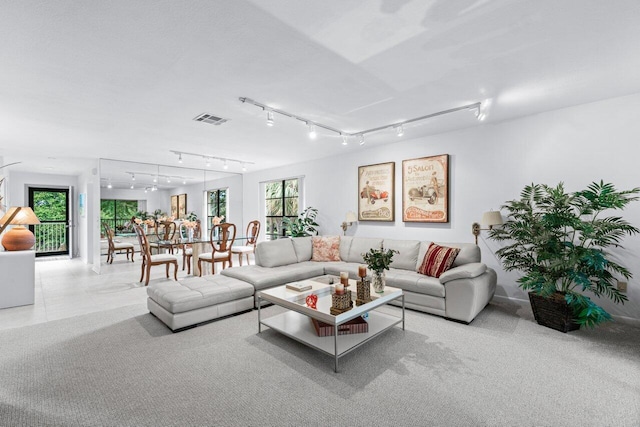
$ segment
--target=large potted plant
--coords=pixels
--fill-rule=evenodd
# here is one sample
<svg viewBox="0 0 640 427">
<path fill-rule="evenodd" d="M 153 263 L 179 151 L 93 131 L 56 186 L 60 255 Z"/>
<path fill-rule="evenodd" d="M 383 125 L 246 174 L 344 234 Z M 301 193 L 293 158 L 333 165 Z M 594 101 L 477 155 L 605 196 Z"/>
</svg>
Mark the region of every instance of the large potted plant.
<svg viewBox="0 0 640 427">
<path fill-rule="evenodd" d="M 555 187 L 539 184 L 527 185 L 521 193 L 520 199 L 507 202 L 501 208 L 507 212 L 506 223 L 500 228 L 493 228 L 489 233 L 489 237 L 497 241 L 503 241 L 507 244 L 496 252 L 506 271 L 518 270 L 525 274 L 518 280 L 520 288 L 528 291 L 534 314 L 538 323 L 564 332 L 577 329 L 582 325 L 592 327 L 604 321 L 611 320 L 611 315 L 582 292 L 588 291 L 599 297 L 608 297 L 618 304 L 627 301 L 627 296 L 616 288 L 618 278 L 630 279 L 632 275 L 629 270 L 617 262 L 609 249 L 621 248 L 620 243 L 626 235 L 637 234 L 639 230 L 618 216 L 603 216 L 604 211 L 624 209 L 630 202 L 638 200 L 639 188 L 618 192 L 613 185 L 602 182 L 590 184 L 585 190 L 567 194 L 562 183 Z"/>
<path fill-rule="evenodd" d="M 385 270 L 389 270 L 394 254 L 399 252 L 392 249 L 383 249 L 385 248 L 375 249 L 371 248 L 367 253 L 362 254 L 364 261 L 372 272 L 372 278 L 373 276 L 372 284 L 376 293 L 384 293 L 385 281 Z"/>
<path fill-rule="evenodd" d="M 314 236 L 318 234 L 317 227 L 320 225 L 315 221 L 318 214 L 318 210 L 312 207 L 308 207 L 294 219 L 286 217 L 283 220 L 282 224 L 289 236 L 294 237 Z"/>
</svg>

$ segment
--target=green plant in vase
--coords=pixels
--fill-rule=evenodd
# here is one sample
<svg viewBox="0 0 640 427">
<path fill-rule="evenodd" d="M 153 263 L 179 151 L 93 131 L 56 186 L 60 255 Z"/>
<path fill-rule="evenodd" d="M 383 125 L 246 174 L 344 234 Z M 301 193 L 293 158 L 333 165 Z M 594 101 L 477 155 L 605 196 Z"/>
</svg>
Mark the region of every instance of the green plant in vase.
<svg viewBox="0 0 640 427">
<path fill-rule="evenodd" d="M 394 254 L 399 253 L 397 250 L 380 248 L 381 249 L 375 249 L 371 248 L 367 253 L 362 254 L 364 262 L 367 264 L 368 269 L 372 271 L 372 282 L 375 292 L 380 293 L 384 292 L 385 280 L 385 270 L 389 270 Z"/>
<path fill-rule="evenodd" d="M 633 276 L 628 269 L 616 262 L 610 248 L 622 249 L 621 242 L 625 236 L 635 234 L 640 230 L 618 216 L 602 216 L 605 211 L 624 209 L 630 202 L 638 200 L 639 188 L 618 192 L 613 185 L 601 181 L 590 184 L 585 190 L 567 194 L 562 183 L 554 187 L 541 184 L 527 185 L 521 192 L 520 199 L 507 202 L 501 208 L 507 211 L 507 218 L 502 228 L 493 228 L 489 233 L 490 239 L 507 242 L 505 246 L 496 252 L 506 271 L 520 271 L 525 274 L 517 280 L 520 288 L 530 291 L 530 298 L 538 323 L 563 331 L 576 329 L 581 325 L 592 327 L 611 318 L 609 314 L 582 292 L 588 291 L 599 297 L 608 297 L 618 304 L 627 301 L 627 296 L 616 288 L 617 277 L 629 279 Z M 568 325 L 555 325 L 553 319 L 546 321 L 538 315 L 535 304 L 541 297 L 547 301 L 560 301 L 559 307 L 568 307 Z"/>
</svg>

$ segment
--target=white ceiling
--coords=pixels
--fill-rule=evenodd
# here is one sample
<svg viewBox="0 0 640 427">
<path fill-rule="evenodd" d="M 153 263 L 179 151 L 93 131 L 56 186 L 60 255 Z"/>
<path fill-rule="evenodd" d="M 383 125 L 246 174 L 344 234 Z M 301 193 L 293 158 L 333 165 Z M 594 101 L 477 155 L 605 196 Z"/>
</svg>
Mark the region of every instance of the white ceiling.
<svg viewBox="0 0 640 427">
<path fill-rule="evenodd" d="M 318 139 L 311 141 L 302 122 L 276 115 L 276 126 L 267 128 L 263 110 L 238 101 L 243 96 L 351 133 L 478 101 L 490 100 L 488 123 L 640 91 L 640 3 L 636 0 L 517 1 L 513 0 L 353 0 L 187 1 L 159 0 L 79 1 L 4 0 L 0 9 L 0 155 L 5 163 L 21 161 L 10 170 L 38 170 L 51 173 L 70 173 L 85 168 L 88 157 L 133 160 L 175 166 L 177 158 L 169 149 L 254 162 L 248 172 L 398 141 L 398 137 L 389 129 L 368 136 L 365 147 L 352 142 L 344 148 L 338 135 L 321 130 Z M 407 127 L 405 139 L 471 126 L 483 126 L 466 110 Z M 204 111 L 230 120 L 219 127 L 191 120 Z M 184 166 L 203 168 L 204 159 L 184 157 Z M 230 164 L 229 172 L 240 172 L 240 164 Z M 222 170 L 220 161 L 211 168 Z"/>
</svg>

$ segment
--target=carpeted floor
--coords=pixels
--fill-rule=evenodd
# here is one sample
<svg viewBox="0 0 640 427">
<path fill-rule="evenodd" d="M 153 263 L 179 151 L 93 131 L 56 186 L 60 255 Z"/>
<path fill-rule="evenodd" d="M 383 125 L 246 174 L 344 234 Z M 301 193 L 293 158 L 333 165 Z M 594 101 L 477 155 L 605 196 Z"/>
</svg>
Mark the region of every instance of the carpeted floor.
<svg viewBox="0 0 640 427">
<path fill-rule="evenodd" d="M 0 332 L 0 426 L 78 425 L 120 426 L 263 425 L 345 425 L 368 426 L 388 425 L 483 426 L 640 426 L 640 328 L 612 323 L 597 329 L 563 334 L 534 324 L 529 308 L 512 303 L 491 303 L 470 326 L 407 310 L 407 331 L 395 328 L 341 359 L 341 372 L 334 374 L 332 359 L 268 329 L 257 335 L 257 311 L 253 311 L 174 334 L 139 305 Z M 283 309 L 271 306 L 264 311 L 265 316 Z M 398 312 L 394 306 L 384 310 Z"/>
</svg>

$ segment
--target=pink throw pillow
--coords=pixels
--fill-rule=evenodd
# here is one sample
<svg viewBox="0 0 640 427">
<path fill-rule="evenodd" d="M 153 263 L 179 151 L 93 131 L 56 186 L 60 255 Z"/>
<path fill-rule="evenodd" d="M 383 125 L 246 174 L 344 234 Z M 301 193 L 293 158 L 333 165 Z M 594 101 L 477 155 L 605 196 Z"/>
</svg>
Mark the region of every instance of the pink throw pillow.
<svg viewBox="0 0 640 427">
<path fill-rule="evenodd" d="M 340 240 L 340 236 L 331 236 L 317 237 L 312 237 L 312 261 L 340 261 L 340 256 L 339 252 Z"/>
</svg>

